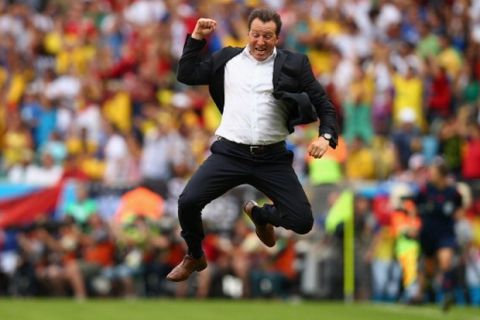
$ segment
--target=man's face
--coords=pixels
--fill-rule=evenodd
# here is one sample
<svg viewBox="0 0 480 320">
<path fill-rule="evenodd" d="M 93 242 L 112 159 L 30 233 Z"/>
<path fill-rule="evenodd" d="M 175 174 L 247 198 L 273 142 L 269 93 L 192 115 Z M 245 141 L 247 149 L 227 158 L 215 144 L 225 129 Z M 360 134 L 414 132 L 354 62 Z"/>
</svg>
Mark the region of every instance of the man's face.
<svg viewBox="0 0 480 320">
<path fill-rule="evenodd" d="M 258 61 L 262 61 L 269 57 L 272 53 L 274 48 L 278 41 L 278 37 L 276 35 L 276 25 L 273 21 L 263 22 L 257 18 L 252 21 L 248 35 L 249 39 L 249 49 L 252 56 Z"/>
</svg>

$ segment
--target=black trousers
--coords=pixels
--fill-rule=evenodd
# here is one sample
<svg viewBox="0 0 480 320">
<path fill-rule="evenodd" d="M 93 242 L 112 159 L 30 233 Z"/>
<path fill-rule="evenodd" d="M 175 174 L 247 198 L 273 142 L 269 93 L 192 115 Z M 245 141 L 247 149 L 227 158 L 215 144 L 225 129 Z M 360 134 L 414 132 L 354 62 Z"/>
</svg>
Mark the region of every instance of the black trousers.
<svg viewBox="0 0 480 320">
<path fill-rule="evenodd" d="M 300 234 L 304 234 L 310 231 L 313 225 L 313 218 L 310 204 L 300 183 L 292 167 L 293 153 L 286 149 L 285 143 L 276 144 L 263 149 L 250 148 L 224 139 L 219 139 L 211 147 L 212 154 L 199 168 L 190 179 L 179 198 L 178 207 L 179 220 L 182 230 L 181 234 L 188 246 L 189 254 L 198 259 L 203 254 L 202 245 L 204 234 L 201 216 L 202 209 L 210 202 L 236 186 L 243 184 L 249 184 L 256 188 L 273 201 L 273 205 L 265 205 L 254 212 L 255 223 L 269 223 L 277 227 L 282 227 Z"/>
</svg>

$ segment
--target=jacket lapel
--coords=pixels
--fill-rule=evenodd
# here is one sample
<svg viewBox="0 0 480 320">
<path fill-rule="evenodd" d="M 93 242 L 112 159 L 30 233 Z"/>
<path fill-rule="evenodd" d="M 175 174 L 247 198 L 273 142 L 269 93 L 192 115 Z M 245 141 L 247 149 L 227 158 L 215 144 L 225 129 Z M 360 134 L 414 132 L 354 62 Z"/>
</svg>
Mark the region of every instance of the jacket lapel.
<svg viewBox="0 0 480 320">
<path fill-rule="evenodd" d="M 214 75 L 219 69 L 220 68 L 224 67 L 227 62 L 235 56 L 239 54 L 243 51 L 243 48 L 233 47 L 227 47 L 218 55 L 216 59 L 214 59 L 213 71 Z"/>
<path fill-rule="evenodd" d="M 282 50 L 278 50 L 277 48 L 277 54 L 275 58 L 274 64 L 273 75 L 273 87 L 276 88 L 279 78 L 281 69 L 284 63 L 287 56 Z"/>
</svg>

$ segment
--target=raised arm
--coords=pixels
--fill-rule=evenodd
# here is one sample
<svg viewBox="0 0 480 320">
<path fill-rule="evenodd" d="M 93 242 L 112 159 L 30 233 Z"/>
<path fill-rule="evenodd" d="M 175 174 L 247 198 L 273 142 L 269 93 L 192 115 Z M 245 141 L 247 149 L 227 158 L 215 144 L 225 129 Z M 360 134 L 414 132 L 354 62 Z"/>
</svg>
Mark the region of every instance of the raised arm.
<svg viewBox="0 0 480 320">
<path fill-rule="evenodd" d="M 208 18 L 199 18 L 191 35 L 187 36 L 182 55 L 180 59 L 177 74 L 177 80 L 188 85 L 205 85 L 209 83 L 211 73 L 212 65 L 211 59 L 202 60 L 200 53 L 206 42 L 205 38 L 215 30 L 216 26 L 216 21 Z"/>
</svg>

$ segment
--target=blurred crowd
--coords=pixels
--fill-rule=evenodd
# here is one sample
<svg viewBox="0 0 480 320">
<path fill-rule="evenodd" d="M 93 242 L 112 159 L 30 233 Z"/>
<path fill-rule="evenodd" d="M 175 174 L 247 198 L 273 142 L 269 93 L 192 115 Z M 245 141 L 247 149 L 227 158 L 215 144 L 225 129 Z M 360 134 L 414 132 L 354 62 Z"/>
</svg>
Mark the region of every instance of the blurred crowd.
<svg viewBox="0 0 480 320">
<path fill-rule="evenodd" d="M 406 269 L 395 246 L 403 235 L 395 211 L 423 213 L 403 200 L 415 197 L 432 178 L 429 169 L 441 160 L 448 171 L 448 182 L 461 194 L 460 213 L 454 217 L 458 232 L 451 264 L 458 275 L 455 300 L 480 306 L 480 0 L 214 0 L 80 0 L 0 0 L 0 135 L 2 183 L 9 185 L 31 185 L 41 188 L 62 185 L 64 200 L 54 212 L 47 212 L 30 225 L 13 225 L 0 231 L 0 294 L 53 296 L 70 295 L 80 299 L 90 296 L 292 297 L 341 298 L 343 285 L 342 261 L 343 225 L 341 221 L 328 231 L 329 210 L 338 198 L 340 186 L 354 189 L 356 298 L 397 301 L 408 291 L 407 273 L 420 286 L 415 295 L 431 293 L 435 301 L 435 276 L 429 281 L 421 252 L 406 264 L 416 270 Z M 316 222 L 314 231 L 302 238 L 278 229 L 280 241 L 272 251 L 259 245 L 252 226 L 240 211 L 244 199 L 263 196 L 248 188 L 238 188 L 208 206 L 204 214 L 209 232 L 204 244 L 210 267 L 190 282 L 176 285 L 164 282 L 164 277 L 186 254 L 176 219 L 176 201 L 191 172 L 207 157 L 220 116 L 205 87 L 186 87 L 176 81 L 175 72 L 187 32 L 191 32 L 199 16 L 216 19 L 218 27 L 209 40 L 205 56 L 225 46 L 244 46 L 247 42 L 247 16 L 257 6 L 270 6 L 280 13 L 283 23 L 279 47 L 308 54 L 315 75 L 325 88 L 337 110 L 342 134 L 338 148 L 317 161 L 306 156 L 306 146 L 317 134 L 316 125 L 298 127 L 287 143 L 295 155 L 293 164 L 312 201 Z M 139 189 L 160 199 L 161 209 L 153 217 L 140 211 L 122 215 L 118 212 L 126 192 Z M 407 219 L 409 239 L 415 239 L 420 223 Z"/>
</svg>

